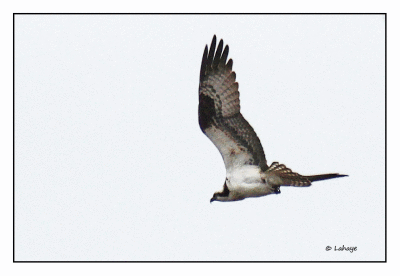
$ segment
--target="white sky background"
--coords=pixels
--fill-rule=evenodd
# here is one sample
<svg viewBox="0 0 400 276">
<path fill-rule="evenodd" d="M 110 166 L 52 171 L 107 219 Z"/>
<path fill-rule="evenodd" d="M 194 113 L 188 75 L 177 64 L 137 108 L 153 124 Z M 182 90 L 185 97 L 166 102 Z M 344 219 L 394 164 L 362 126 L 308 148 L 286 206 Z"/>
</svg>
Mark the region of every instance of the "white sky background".
<svg viewBox="0 0 400 276">
<path fill-rule="evenodd" d="M 116 15 L 56 16 L 17 15 L 15 21 L 15 260 L 77 260 L 114 261 L 166 260 L 341 261 L 353 260 L 384 261 L 385 215 L 385 102 L 384 15 L 324 15 L 160 16 Z M 198 83 L 201 60 L 205 44 L 210 44 L 214 33 L 228 44 L 241 95 L 242 113 L 254 128 L 262 142 L 268 163 L 276 160 L 303 175 L 336 172 L 349 174 L 350 177 L 317 182 L 308 188 L 283 187 L 280 194 L 230 203 L 208 202 L 213 193 L 221 188 L 225 178 L 225 169 L 219 152 L 201 131 L 197 123 Z M 356 253 L 325 251 L 327 246 L 357 246 Z"/>
</svg>

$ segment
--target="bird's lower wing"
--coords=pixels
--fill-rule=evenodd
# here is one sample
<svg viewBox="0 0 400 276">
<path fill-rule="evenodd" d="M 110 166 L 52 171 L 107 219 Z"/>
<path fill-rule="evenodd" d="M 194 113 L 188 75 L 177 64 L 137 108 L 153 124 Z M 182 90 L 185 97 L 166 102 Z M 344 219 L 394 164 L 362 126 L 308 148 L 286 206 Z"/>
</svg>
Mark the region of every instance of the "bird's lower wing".
<svg viewBox="0 0 400 276">
<path fill-rule="evenodd" d="M 264 171 L 268 168 L 266 164 L 265 156 L 259 139 L 251 126 L 244 118 L 240 112 L 240 106 L 238 84 L 235 80 L 237 75 L 232 70 L 232 59 L 226 62 L 229 49 L 227 45 L 223 51 L 223 41 L 221 40 L 216 50 L 216 37 L 214 36 L 209 53 L 207 45 L 204 51 L 200 74 L 199 97 L 199 123 L 202 130 L 215 145 L 220 152 L 224 160 L 227 169 L 233 166 L 239 166 L 247 164 L 259 166 Z"/>
<path fill-rule="evenodd" d="M 228 118 L 215 118 L 213 124 L 208 128 L 203 131 L 219 150 L 223 158 L 226 168 L 229 169 L 233 167 L 239 167 L 245 165 L 257 165 L 263 170 L 267 169 L 265 158 L 260 142 L 253 129 L 243 117 L 240 113 L 237 116 Z"/>
</svg>

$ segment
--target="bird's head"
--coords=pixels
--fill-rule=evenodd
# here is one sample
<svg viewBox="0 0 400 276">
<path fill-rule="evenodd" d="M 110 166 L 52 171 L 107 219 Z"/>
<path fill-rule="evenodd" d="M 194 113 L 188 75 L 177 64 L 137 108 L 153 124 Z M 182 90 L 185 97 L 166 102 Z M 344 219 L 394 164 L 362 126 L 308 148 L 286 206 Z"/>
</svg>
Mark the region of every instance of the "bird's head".
<svg viewBox="0 0 400 276">
<path fill-rule="evenodd" d="M 226 179 L 225 183 L 224 183 L 222 191 L 216 192 L 214 193 L 212 198 L 210 199 L 210 203 L 214 201 L 231 201 L 231 199 L 229 197 L 230 192 L 228 188 L 227 183 L 228 179 Z"/>
</svg>

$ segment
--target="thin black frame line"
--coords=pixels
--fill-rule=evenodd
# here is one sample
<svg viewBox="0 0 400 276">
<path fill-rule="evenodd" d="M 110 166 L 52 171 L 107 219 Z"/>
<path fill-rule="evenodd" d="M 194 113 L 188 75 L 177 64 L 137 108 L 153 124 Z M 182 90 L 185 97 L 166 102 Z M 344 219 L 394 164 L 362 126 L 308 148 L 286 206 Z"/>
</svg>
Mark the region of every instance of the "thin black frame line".
<svg viewBox="0 0 400 276">
<path fill-rule="evenodd" d="M 387 262 L 387 14 L 385 14 L 385 262 Z"/>
<path fill-rule="evenodd" d="M 72 15 L 76 14 L 87 15 L 121 15 L 125 14 L 134 15 L 165 15 L 162 13 L 156 13 L 152 14 L 144 13 L 13 13 L 13 262 L 16 263 L 387 263 L 387 13 L 264 13 L 257 13 L 253 14 L 249 13 L 243 13 L 241 14 L 250 15 L 331 15 L 335 14 L 340 15 L 385 15 L 385 260 L 383 261 L 16 261 L 15 258 L 15 15 L 55 15 L 59 14 L 66 15 Z M 241 15 L 240 13 L 205 13 L 205 15 L 222 15 L 226 14 Z M 185 13 L 165 13 L 168 15 L 186 15 Z M 188 13 L 187 15 L 194 14 L 195 15 L 204 15 L 201 13 Z"/>
<path fill-rule="evenodd" d="M 13 16 L 13 260 L 15 263 L 15 13 Z"/>
<path fill-rule="evenodd" d="M 388 13 L 14 13 L 14 15 L 385 15 Z"/>
<path fill-rule="evenodd" d="M 386 261 L 13 261 L 16 263 L 386 263 Z"/>
</svg>

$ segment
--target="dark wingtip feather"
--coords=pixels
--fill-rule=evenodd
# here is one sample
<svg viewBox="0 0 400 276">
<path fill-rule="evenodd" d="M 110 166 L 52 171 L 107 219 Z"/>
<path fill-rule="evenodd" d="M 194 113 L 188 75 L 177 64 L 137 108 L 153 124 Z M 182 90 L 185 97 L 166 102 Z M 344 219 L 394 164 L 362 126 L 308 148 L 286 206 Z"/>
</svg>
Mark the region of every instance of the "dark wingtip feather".
<svg viewBox="0 0 400 276">
<path fill-rule="evenodd" d="M 229 46 L 227 45 L 224 47 L 223 39 L 221 39 L 216 50 L 216 44 L 217 40 L 216 35 L 214 35 L 209 49 L 207 45 L 206 46 L 203 55 L 200 73 L 200 82 L 204 80 L 207 74 L 213 70 L 223 69 L 232 71 L 232 65 L 233 63 L 231 58 L 226 64 L 229 51 Z"/>
<path fill-rule="evenodd" d="M 207 62 L 208 51 L 208 47 L 206 44 L 204 51 L 202 61 L 200 73 L 200 80 L 201 82 L 204 78 L 206 72 Z"/>
<path fill-rule="evenodd" d="M 208 57 L 207 65 L 207 69 L 210 70 L 211 68 L 212 62 L 214 58 L 216 43 L 216 37 L 214 34 L 214 36 L 211 43 Z"/>
<path fill-rule="evenodd" d="M 231 60 L 230 58 L 227 64 L 226 63 L 226 67 L 228 70 L 232 70 L 233 62 L 232 58 Z"/>
<path fill-rule="evenodd" d="M 219 64 L 219 66 L 225 66 L 229 51 L 229 47 L 230 46 L 226 45 L 222 54 Z"/>
<path fill-rule="evenodd" d="M 213 68 L 217 68 L 218 67 L 222 52 L 223 46 L 223 39 L 221 39 L 218 45 L 217 50 L 215 54 L 214 60 L 213 63 Z"/>
</svg>

